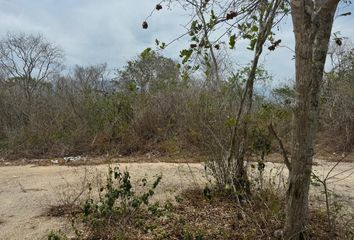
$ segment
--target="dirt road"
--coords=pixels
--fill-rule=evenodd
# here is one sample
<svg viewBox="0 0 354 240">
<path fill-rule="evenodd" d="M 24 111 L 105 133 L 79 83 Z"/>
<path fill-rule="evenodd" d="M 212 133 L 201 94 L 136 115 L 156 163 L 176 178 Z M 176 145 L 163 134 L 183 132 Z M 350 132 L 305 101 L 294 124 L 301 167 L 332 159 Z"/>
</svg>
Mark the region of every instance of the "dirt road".
<svg viewBox="0 0 354 240">
<path fill-rule="evenodd" d="M 41 167 L 28 165 L 24 166 L 16 166 L 0 167 L 0 240 L 23 239 L 45 239 L 46 234 L 51 230 L 68 228 L 68 224 L 64 219 L 50 218 L 43 215 L 48 207 L 61 201 L 74 192 L 79 191 L 86 172 L 86 176 L 92 177 L 87 181 L 94 181 L 94 176 L 107 173 L 107 165 L 84 167 L 52 166 Z M 120 165 L 121 169 L 128 168 L 133 178 L 133 182 L 144 177 L 152 177 L 155 175 L 162 174 L 162 181 L 156 192 L 155 199 L 159 199 L 174 198 L 181 190 L 190 187 L 197 186 L 204 187 L 206 180 L 203 164 L 153 163 L 125 163 Z M 348 171 L 332 179 L 335 183 L 335 190 L 354 206 L 354 163 L 342 163 L 333 171 L 332 175 L 348 170 Z M 323 165 L 315 166 L 314 169 L 319 175 L 325 175 L 334 163 L 323 163 Z M 281 168 L 281 164 L 276 164 L 268 163 L 267 169 Z M 281 171 L 272 170 L 273 175 Z M 281 174 L 285 176 L 287 171 L 283 170 Z"/>
</svg>

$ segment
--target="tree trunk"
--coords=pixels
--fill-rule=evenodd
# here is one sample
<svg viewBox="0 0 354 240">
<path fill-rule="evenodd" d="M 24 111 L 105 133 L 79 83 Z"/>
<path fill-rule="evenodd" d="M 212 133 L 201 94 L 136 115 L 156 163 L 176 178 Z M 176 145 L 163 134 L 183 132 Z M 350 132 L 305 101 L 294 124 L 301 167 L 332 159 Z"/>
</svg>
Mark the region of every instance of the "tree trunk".
<svg viewBox="0 0 354 240">
<path fill-rule="evenodd" d="M 291 170 L 289 174 L 288 185 L 286 213 L 286 220 L 284 228 L 284 238 L 297 240 L 300 239 L 306 239 L 308 218 L 308 201 L 310 182 L 312 167 L 312 160 L 314 153 L 314 142 L 317 130 L 319 110 L 319 94 L 323 76 L 324 66 L 328 49 L 328 45 L 332 28 L 334 15 L 338 2 L 329 0 L 324 3 L 321 1 L 298 1 L 291 1 L 292 14 L 296 45 L 295 47 L 296 59 L 296 106 L 294 112 L 293 147 L 292 151 Z"/>
<path fill-rule="evenodd" d="M 256 44 L 254 57 L 252 62 L 244 91 L 242 95 L 240 104 L 236 118 L 236 122 L 231 137 L 231 143 L 227 161 L 229 166 L 232 166 L 231 183 L 237 191 L 249 196 L 251 192 L 250 183 L 247 174 L 247 169 L 245 169 L 244 162 L 245 155 L 247 150 L 249 126 L 249 118 L 252 109 L 254 92 L 254 85 L 256 78 L 256 73 L 261 55 L 263 51 L 263 47 L 270 34 L 278 9 L 283 0 L 273 0 L 269 5 L 265 14 L 260 16 L 259 24 L 258 38 Z"/>
</svg>

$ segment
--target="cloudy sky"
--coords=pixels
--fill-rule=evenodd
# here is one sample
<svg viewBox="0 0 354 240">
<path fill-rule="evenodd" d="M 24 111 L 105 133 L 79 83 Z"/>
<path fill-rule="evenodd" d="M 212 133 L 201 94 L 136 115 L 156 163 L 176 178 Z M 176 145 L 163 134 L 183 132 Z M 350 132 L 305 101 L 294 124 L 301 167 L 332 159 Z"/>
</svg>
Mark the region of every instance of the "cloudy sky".
<svg viewBox="0 0 354 240">
<path fill-rule="evenodd" d="M 154 7 L 157 1 L 153 0 L 0 0 L 0 36 L 3 37 L 9 32 L 41 33 L 50 41 L 60 46 L 65 51 L 67 67 L 77 64 L 84 65 L 103 63 L 107 63 L 110 69 L 119 68 L 147 47 L 152 47 L 156 38 L 168 42 L 184 32 L 182 25 L 186 22 L 188 18 L 185 12 L 177 8 L 170 10 L 166 8 L 152 16 L 149 20 L 149 30 L 142 30 L 141 23 Z M 269 72 L 280 82 L 293 77 L 294 63 L 291 59 L 293 54 L 288 48 L 281 48 L 274 52 L 266 52 L 262 60 Z M 354 16 L 337 18 L 333 31 L 339 31 L 354 43 Z M 293 49 L 294 43 L 289 17 L 280 27 L 277 36 L 283 40 L 282 44 Z M 163 54 L 178 60 L 178 51 L 187 45 L 186 39 L 182 39 L 165 50 Z M 238 64 L 246 64 L 249 60 L 249 54 L 242 43 L 232 55 Z M 339 9 L 339 13 L 354 11 L 354 5 L 348 6 L 342 5 Z"/>
</svg>

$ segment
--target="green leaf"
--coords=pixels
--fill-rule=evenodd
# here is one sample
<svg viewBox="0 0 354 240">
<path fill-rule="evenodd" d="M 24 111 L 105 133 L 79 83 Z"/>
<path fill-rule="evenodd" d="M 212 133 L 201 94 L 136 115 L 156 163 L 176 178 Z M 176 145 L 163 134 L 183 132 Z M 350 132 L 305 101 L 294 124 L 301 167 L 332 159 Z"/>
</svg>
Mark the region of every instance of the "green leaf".
<svg viewBox="0 0 354 240">
<path fill-rule="evenodd" d="M 192 49 L 186 50 L 188 49 L 183 49 L 180 53 L 180 57 L 184 59 L 182 59 L 182 64 L 188 63 L 187 62 L 190 58 L 193 52 L 193 50 Z"/>
<path fill-rule="evenodd" d="M 252 50 L 253 51 L 257 42 L 257 38 L 255 38 L 251 40 L 250 43 L 249 47 L 246 49 Z"/>
<path fill-rule="evenodd" d="M 232 127 L 230 126 L 235 126 L 237 122 L 235 118 L 233 117 L 229 117 L 226 121 L 226 125 Z"/>
<path fill-rule="evenodd" d="M 205 186 L 204 191 L 203 189 L 203 193 L 204 197 L 205 197 L 209 200 L 211 200 L 212 195 L 211 197 L 211 190 L 207 187 L 209 186 Z"/>
<path fill-rule="evenodd" d="M 249 40 L 253 39 L 253 36 L 250 34 L 244 34 L 242 37 L 245 39 L 251 39 Z"/>
<path fill-rule="evenodd" d="M 211 18 L 215 20 L 218 18 L 216 16 L 214 10 L 211 10 Z"/>
<path fill-rule="evenodd" d="M 191 24 L 189 35 L 192 36 L 194 36 L 198 31 L 198 21 L 196 20 L 194 20 Z"/>
<path fill-rule="evenodd" d="M 236 35 L 234 34 L 230 36 L 229 43 L 230 49 L 234 49 L 236 41 Z"/>
<path fill-rule="evenodd" d="M 258 28 L 259 30 L 258 26 L 254 25 L 251 27 L 251 31 L 254 32 L 258 32 Z"/>
<path fill-rule="evenodd" d="M 151 48 L 146 48 L 140 55 L 142 59 L 145 59 L 149 57 L 150 56 Z"/>
</svg>

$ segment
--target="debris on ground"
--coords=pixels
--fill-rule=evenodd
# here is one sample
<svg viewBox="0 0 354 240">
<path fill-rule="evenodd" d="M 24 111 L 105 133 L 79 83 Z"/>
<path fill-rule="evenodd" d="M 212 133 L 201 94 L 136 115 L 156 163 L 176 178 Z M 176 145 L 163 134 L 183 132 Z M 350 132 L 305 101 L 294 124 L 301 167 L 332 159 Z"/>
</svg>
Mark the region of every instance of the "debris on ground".
<svg viewBox="0 0 354 240">
<path fill-rule="evenodd" d="M 51 160 L 51 163 L 54 164 L 59 164 L 59 160 Z"/>
<path fill-rule="evenodd" d="M 81 156 L 77 156 L 75 157 L 71 156 L 69 157 L 64 157 L 64 159 L 65 163 L 74 162 L 76 162 L 82 160 L 82 157 Z"/>
</svg>

